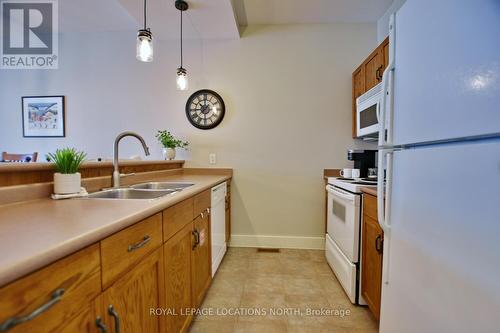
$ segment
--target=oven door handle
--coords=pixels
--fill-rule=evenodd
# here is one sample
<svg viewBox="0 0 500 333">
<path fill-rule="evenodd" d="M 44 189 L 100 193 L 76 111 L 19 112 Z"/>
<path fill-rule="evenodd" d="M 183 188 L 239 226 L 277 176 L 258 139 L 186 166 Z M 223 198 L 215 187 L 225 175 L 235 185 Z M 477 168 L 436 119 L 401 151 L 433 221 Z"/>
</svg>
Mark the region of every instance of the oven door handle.
<svg viewBox="0 0 500 333">
<path fill-rule="evenodd" d="M 336 188 L 330 185 L 327 185 L 326 188 L 327 192 L 331 194 L 339 197 L 345 200 L 354 202 L 355 200 L 355 195 L 347 193 Z"/>
</svg>

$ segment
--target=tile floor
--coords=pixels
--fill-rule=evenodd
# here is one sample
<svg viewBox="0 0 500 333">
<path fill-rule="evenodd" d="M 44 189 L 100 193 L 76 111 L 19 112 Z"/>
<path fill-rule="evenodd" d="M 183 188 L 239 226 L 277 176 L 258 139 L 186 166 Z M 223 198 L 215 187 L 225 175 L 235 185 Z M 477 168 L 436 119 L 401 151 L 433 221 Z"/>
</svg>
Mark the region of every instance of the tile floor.
<svg viewBox="0 0 500 333">
<path fill-rule="evenodd" d="M 201 309 L 207 313 L 195 317 L 189 333 L 288 333 L 321 333 L 325 332 L 342 333 L 373 333 L 378 332 L 377 324 L 367 308 L 352 305 L 326 262 L 323 251 L 309 250 L 290 250 L 282 249 L 280 253 L 265 253 L 249 248 L 230 248 L 214 279 Z M 343 311 L 345 315 L 304 315 L 308 309 L 323 309 Z M 239 315 L 227 315 L 224 311 L 239 311 Z M 252 315 L 251 311 L 261 311 L 259 315 Z M 279 311 L 286 311 L 288 309 L 289 313 L 280 315 Z M 273 315 L 270 311 L 277 311 Z"/>
</svg>

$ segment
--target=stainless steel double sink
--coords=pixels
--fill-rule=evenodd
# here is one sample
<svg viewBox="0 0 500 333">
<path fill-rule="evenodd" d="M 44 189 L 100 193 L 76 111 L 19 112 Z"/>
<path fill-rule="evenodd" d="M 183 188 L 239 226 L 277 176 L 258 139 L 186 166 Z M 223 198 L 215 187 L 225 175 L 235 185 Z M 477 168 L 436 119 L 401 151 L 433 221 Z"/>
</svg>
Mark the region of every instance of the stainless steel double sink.
<svg viewBox="0 0 500 333">
<path fill-rule="evenodd" d="M 186 188 L 194 185 L 193 183 L 177 182 L 149 182 L 134 185 L 124 188 L 108 189 L 89 194 L 88 198 L 93 199 L 145 199 L 147 200 L 154 199 L 169 195 L 172 195 Z"/>
</svg>

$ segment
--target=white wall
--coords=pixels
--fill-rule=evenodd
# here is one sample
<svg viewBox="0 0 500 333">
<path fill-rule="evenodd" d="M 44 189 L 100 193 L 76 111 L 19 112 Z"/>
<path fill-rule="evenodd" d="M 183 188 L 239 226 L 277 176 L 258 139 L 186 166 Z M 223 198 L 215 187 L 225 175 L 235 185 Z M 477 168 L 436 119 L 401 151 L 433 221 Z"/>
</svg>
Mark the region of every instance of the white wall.
<svg viewBox="0 0 500 333">
<path fill-rule="evenodd" d="M 314 25 L 249 26 L 243 33 L 242 40 L 188 42 L 185 62 L 191 76 L 189 92 L 175 91 L 175 70 L 178 65 L 178 43 L 156 43 L 155 60 L 151 65 L 135 61 L 135 33 L 104 33 L 100 35 L 65 35 L 61 39 L 60 69 L 51 71 L 1 71 L 0 76 L 0 150 L 48 152 L 62 146 L 71 145 L 88 152 L 90 157 L 111 156 L 113 139 L 121 130 L 133 130 L 143 134 L 153 149 L 153 158 L 160 158 L 160 150 L 154 139 L 155 130 L 166 128 L 191 142 L 191 151 L 180 156 L 188 159 L 187 167 L 208 167 L 208 153 L 217 152 L 218 167 L 234 167 L 233 200 L 233 232 L 235 243 L 256 242 L 255 235 L 289 236 L 282 245 L 320 246 L 324 223 L 324 194 L 322 172 L 323 168 L 340 168 L 349 165 L 346 156 L 346 148 L 367 145 L 351 139 L 351 72 L 376 45 L 376 27 L 372 24 L 330 24 Z M 22 138 L 20 99 L 24 95 L 39 95 L 62 94 L 67 96 L 67 137 L 62 139 L 36 139 Z M 185 102 L 191 93 L 200 88 L 214 89 L 224 97 L 227 110 L 226 118 L 220 126 L 210 131 L 197 130 L 187 122 L 184 111 Z M 142 153 L 139 144 L 128 139 L 123 143 L 122 156 Z M 274 245 L 281 238 L 270 238 Z"/>
<path fill-rule="evenodd" d="M 378 43 L 380 43 L 388 36 L 389 32 L 389 23 L 390 15 L 397 11 L 406 1 L 407 0 L 394 0 L 394 1 L 388 9 L 380 19 L 378 20 L 377 25 L 377 37 Z"/>
</svg>

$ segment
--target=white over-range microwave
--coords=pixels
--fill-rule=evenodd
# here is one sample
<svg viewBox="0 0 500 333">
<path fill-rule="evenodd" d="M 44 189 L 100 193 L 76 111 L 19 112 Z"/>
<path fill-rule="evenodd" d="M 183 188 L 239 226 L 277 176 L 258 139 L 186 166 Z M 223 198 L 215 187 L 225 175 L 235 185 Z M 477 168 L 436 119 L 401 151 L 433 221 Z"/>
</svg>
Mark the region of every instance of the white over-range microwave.
<svg viewBox="0 0 500 333">
<path fill-rule="evenodd" d="M 382 84 L 380 83 L 356 99 L 356 110 L 357 114 L 356 121 L 356 129 L 357 137 L 366 138 L 378 138 L 379 128 L 379 122 L 378 120 L 380 108 L 383 96 L 382 88 Z"/>
</svg>

